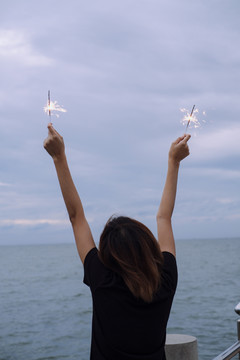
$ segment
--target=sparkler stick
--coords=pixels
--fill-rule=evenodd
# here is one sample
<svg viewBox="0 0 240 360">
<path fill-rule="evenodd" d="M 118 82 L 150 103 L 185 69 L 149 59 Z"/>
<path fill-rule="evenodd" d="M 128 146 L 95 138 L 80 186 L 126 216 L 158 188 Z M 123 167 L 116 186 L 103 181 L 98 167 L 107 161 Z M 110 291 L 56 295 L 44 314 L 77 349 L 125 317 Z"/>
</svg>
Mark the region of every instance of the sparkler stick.
<svg viewBox="0 0 240 360">
<path fill-rule="evenodd" d="M 191 112 L 191 113 L 189 117 L 189 120 L 188 120 L 185 132 L 186 132 L 190 123 L 193 113 L 195 106 L 194 104 Z"/>
<path fill-rule="evenodd" d="M 48 114 L 51 120 L 51 108 L 50 103 L 51 105 L 50 98 L 50 90 L 48 90 Z"/>
<path fill-rule="evenodd" d="M 195 106 L 194 104 L 190 115 L 189 118 L 186 128 L 185 132 L 186 132 L 190 123 L 193 113 Z"/>
</svg>

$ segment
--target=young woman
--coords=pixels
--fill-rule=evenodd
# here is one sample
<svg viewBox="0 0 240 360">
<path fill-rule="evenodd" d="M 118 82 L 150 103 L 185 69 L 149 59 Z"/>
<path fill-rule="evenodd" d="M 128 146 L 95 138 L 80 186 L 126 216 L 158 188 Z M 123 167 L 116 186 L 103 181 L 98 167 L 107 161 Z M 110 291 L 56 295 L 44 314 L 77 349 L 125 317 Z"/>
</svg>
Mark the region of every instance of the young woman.
<svg viewBox="0 0 240 360">
<path fill-rule="evenodd" d="M 164 349 L 167 323 L 177 284 L 177 269 L 175 257 L 175 245 L 171 223 L 171 219 L 174 207 L 176 194 L 178 173 L 180 161 L 189 155 L 188 141 L 191 135 L 181 136 L 171 145 L 168 160 L 168 171 L 165 185 L 157 216 L 158 241 L 148 228 L 138 221 L 123 216 L 110 218 L 105 227 L 100 237 L 99 250 L 97 249 L 92 236 L 91 231 L 85 216 L 82 204 L 74 184 L 68 167 L 63 139 L 50 123 L 48 126 L 49 134 L 43 145 L 52 157 L 55 165 L 62 193 L 73 229 L 79 255 L 84 265 L 84 283 L 90 287 L 93 301 L 91 360 L 157 360 L 166 359 Z"/>
</svg>

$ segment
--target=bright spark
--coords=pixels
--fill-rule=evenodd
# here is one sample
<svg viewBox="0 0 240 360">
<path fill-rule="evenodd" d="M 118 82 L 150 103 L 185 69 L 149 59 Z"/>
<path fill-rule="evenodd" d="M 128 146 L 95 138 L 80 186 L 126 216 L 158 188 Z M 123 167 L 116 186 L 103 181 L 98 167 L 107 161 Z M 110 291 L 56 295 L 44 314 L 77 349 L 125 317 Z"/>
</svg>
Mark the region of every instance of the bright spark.
<svg viewBox="0 0 240 360">
<path fill-rule="evenodd" d="M 184 112 L 184 116 L 181 120 L 181 122 L 185 127 L 186 125 L 186 131 L 189 125 L 189 128 L 197 128 L 201 125 L 198 119 L 197 120 L 197 116 L 199 112 L 199 110 L 195 108 L 191 113 L 188 109 L 182 108 L 180 108 L 180 110 L 183 114 Z"/>
<path fill-rule="evenodd" d="M 56 117 L 60 117 L 58 116 L 60 115 L 54 112 L 62 112 L 64 113 L 68 111 L 65 109 L 56 102 L 58 101 L 50 101 L 50 94 L 48 100 L 46 107 L 45 105 L 44 108 L 45 113 L 48 113 L 50 117 L 52 114 L 55 115 Z"/>
</svg>

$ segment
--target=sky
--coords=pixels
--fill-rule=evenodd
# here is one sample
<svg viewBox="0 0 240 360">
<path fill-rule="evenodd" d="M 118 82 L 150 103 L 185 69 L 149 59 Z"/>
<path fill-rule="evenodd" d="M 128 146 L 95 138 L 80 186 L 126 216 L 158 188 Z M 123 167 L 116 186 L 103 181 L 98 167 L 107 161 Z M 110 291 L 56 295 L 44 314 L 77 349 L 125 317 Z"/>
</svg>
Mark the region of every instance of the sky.
<svg viewBox="0 0 240 360">
<path fill-rule="evenodd" d="M 156 234 L 156 215 L 165 180 L 169 147 L 174 140 L 186 131 L 181 122 L 181 108 L 191 109 L 194 103 L 199 110 L 198 117 L 201 125 L 198 129 L 188 128 L 192 136 L 189 142 L 190 156 L 181 163 L 177 197 L 173 220 L 175 239 L 188 239 L 240 237 L 240 161 L 240 49 L 239 45 L 240 25 L 239 18 L 240 0 L 123 0 L 119 1 L 105 0 L 84 1 L 80 0 L 59 1 L 54 0 L 30 1 L 9 0 L 1 3 L 0 26 L 0 245 L 74 242 L 72 231 L 61 195 L 52 160 L 42 146 L 47 134 L 48 115 L 42 110 L 47 101 L 47 92 L 51 89 L 51 97 L 68 111 L 52 118 L 53 125 L 64 138 L 69 165 L 96 242 L 107 219 L 113 214 L 126 215 L 142 221 Z"/>
</svg>

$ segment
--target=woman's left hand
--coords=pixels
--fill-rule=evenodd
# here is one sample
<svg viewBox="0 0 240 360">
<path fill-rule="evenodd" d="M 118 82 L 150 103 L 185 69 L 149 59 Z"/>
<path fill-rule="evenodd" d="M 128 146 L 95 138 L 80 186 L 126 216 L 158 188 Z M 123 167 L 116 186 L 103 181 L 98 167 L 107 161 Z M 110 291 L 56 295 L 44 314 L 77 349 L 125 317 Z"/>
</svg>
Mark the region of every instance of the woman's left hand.
<svg viewBox="0 0 240 360">
<path fill-rule="evenodd" d="M 60 159 L 65 156 L 65 147 L 63 138 L 54 128 L 50 122 L 48 125 L 48 136 L 45 140 L 43 145 L 47 152 L 52 156 L 53 160 L 57 160 Z"/>
</svg>

